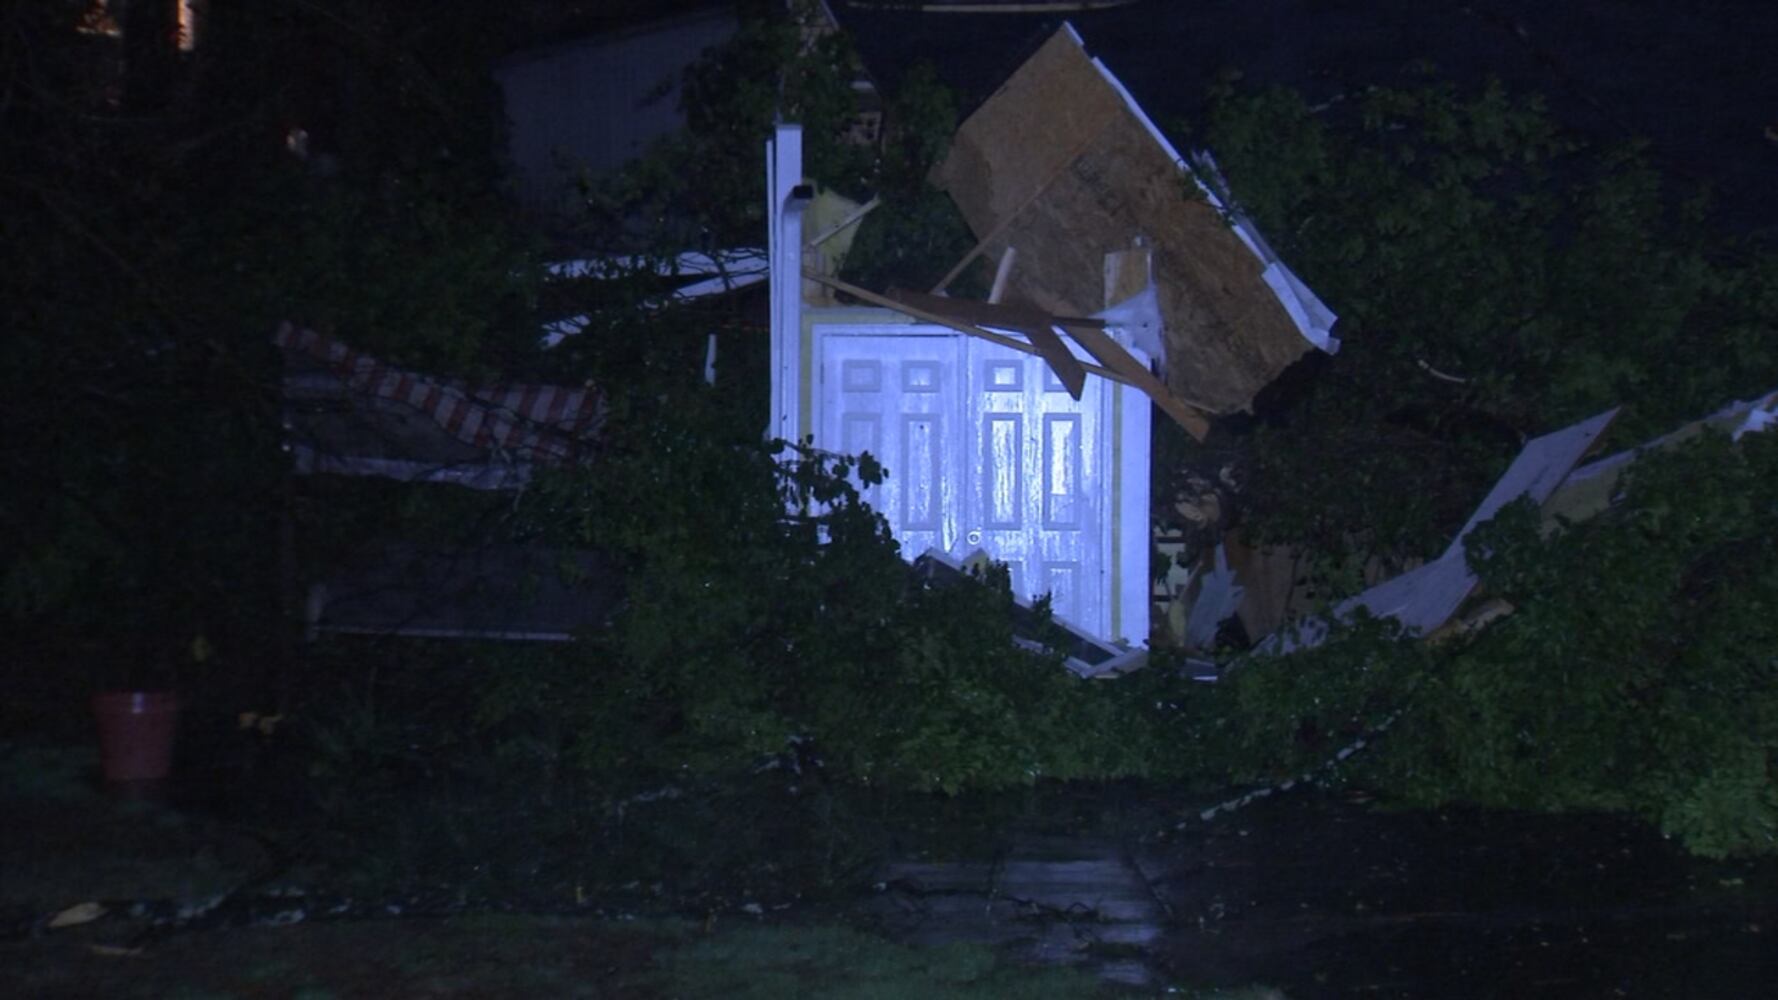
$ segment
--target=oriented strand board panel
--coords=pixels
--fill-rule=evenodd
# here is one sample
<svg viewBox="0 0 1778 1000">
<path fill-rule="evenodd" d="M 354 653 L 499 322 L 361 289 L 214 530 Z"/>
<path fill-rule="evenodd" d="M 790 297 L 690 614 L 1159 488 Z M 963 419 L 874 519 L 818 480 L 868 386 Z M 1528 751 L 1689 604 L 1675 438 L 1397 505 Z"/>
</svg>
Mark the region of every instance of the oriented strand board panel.
<svg viewBox="0 0 1778 1000">
<path fill-rule="evenodd" d="M 1104 255 L 1129 248 L 1139 236 L 1151 247 L 1162 315 L 1167 324 L 1168 386 L 1183 399 L 1218 413 L 1240 410 L 1285 367 L 1311 348 L 1262 278 L 1264 263 L 1197 194 L 1198 187 L 1093 63 L 1067 28 L 1061 29 L 962 125 L 948 157 L 934 172 L 934 181 L 951 194 L 992 258 L 1011 245 L 1019 252 L 1008 299 L 1064 314 L 1090 314 L 1103 306 Z"/>
<path fill-rule="evenodd" d="M 1146 247 L 1108 253 L 1104 263 L 1104 307 L 1109 308 L 1142 292 L 1147 286 L 1151 272 L 1151 253 Z"/>
<path fill-rule="evenodd" d="M 1120 100 L 1064 28 L 1053 36 L 966 121 L 955 136 L 946 160 L 936 166 L 933 181 L 952 195 L 978 237 L 991 232 L 1024 207 L 1121 114 L 1128 116 Z"/>
</svg>

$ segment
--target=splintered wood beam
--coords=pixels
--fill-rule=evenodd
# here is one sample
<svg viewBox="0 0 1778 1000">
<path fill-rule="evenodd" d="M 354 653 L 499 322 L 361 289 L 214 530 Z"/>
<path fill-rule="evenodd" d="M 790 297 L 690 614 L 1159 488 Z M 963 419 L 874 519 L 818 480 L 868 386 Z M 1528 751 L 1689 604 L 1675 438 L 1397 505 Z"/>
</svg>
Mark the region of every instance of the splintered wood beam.
<svg viewBox="0 0 1778 1000">
<path fill-rule="evenodd" d="M 987 326 L 1010 327 L 1063 325 L 1068 326 L 1082 326 L 1103 329 L 1108 324 L 1103 320 L 1088 317 L 1056 316 L 1036 308 L 941 296 L 901 289 L 892 288 L 887 293 L 888 297 L 929 311 L 952 315 L 966 322 Z"/>
<path fill-rule="evenodd" d="M 891 289 L 887 296 L 897 301 L 939 315 L 944 315 L 974 327 L 993 327 L 1012 330 L 1025 335 L 1055 373 L 1074 399 L 1079 400 L 1084 389 L 1086 370 L 1053 329 L 1056 319 L 1040 311 L 929 295 L 905 290 Z M 1074 320 L 1070 322 L 1098 324 L 1098 320 Z"/>
<path fill-rule="evenodd" d="M 998 304 L 1002 301 L 1016 256 L 1016 248 L 1007 245 L 1003 250 L 987 300 L 990 304 Z"/>
<path fill-rule="evenodd" d="M 1099 319 L 1051 315 L 1033 308 L 942 297 L 902 290 L 891 290 L 890 297 L 908 305 L 974 325 L 1016 330 L 1029 336 L 1036 330 L 1044 336 L 1053 336 L 1052 326 L 1064 329 L 1105 367 L 1119 373 L 1121 381 L 1141 389 L 1165 412 L 1200 441 L 1208 432 L 1208 422 L 1201 407 L 1196 407 L 1173 395 L 1167 386 L 1104 331 L 1107 323 Z M 1058 343 L 1055 352 L 1067 358 L 1067 365 L 1078 364 L 1072 353 Z M 1051 364 L 1067 385 L 1063 367 Z"/>
<path fill-rule="evenodd" d="M 874 305 L 894 311 L 925 322 L 949 328 L 968 335 L 992 342 L 1019 352 L 1042 357 L 1042 352 L 1032 344 L 979 327 L 953 317 L 931 312 L 921 308 L 810 270 L 804 270 L 804 277 Z M 1082 363 L 1083 369 L 1128 385 L 1128 380 L 1107 368 Z"/>
<path fill-rule="evenodd" d="M 1174 395 L 1166 385 L 1101 329 L 1084 325 L 1062 324 L 1064 330 L 1105 366 L 1119 372 L 1124 381 L 1140 389 L 1152 399 L 1157 406 L 1197 440 L 1202 442 L 1209 433 L 1209 423 L 1202 410 L 1192 407 Z"/>
<path fill-rule="evenodd" d="M 1203 413 L 1171 395 L 1165 386 L 1097 326 L 1071 325 L 1063 327 L 1102 362 L 1109 358 L 1122 368 L 1078 362 L 1084 371 L 1139 389 L 1149 396 L 1159 408 L 1197 440 L 1202 440 L 1208 435 L 1209 425 Z M 1033 345 L 942 314 L 931 312 L 910 303 L 897 300 L 810 270 L 804 270 L 804 277 L 864 301 L 932 324 L 946 327 L 1029 355 L 1044 357 L 1043 352 Z M 1089 342 L 1093 337 L 1103 350 L 1107 343 L 1111 347 L 1102 357 Z"/>
<path fill-rule="evenodd" d="M 1086 370 L 1051 326 L 1012 327 L 1016 331 L 1025 335 L 1037 349 L 1074 400 L 1079 400 L 1084 390 Z"/>
<path fill-rule="evenodd" d="M 945 327 L 1019 352 L 1047 360 L 1042 349 L 1011 336 L 1002 335 L 960 319 L 920 308 L 911 302 L 904 302 L 843 281 L 805 269 L 801 276 L 872 304 L 933 325 Z M 1123 376 L 1108 368 L 1082 361 L 1070 352 L 1069 359 L 1081 367 L 1081 372 L 1090 372 L 1114 383 L 1134 384 Z M 1019 333 L 1029 333 L 1012 324 L 998 324 L 1005 329 L 1019 329 Z M 1062 345 L 1059 335 L 1056 341 L 1067 352 L 1067 345 Z M 950 299 L 938 299 L 946 303 Z M 1049 331 L 1049 335 L 1054 336 L 1054 331 Z"/>
</svg>

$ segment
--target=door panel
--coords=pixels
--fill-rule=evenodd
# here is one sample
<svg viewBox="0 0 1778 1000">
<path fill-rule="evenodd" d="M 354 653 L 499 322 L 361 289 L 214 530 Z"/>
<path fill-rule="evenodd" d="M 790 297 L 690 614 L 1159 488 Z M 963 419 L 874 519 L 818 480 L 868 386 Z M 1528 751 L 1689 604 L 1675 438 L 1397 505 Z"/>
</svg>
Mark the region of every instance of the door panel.
<svg viewBox="0 0 1778 1000">
<path fill-rule="evenodd" d="M 1023 496 L 1025 481 L 1023 465 L 1024 443 L 1024 414 L 1016 412 L 990 412 L 983 413 L 982 423 L 983 501 L 982 519 L 984 528 L 1017 530 L 1023 527 Z"/>
<path fill-rule="evenodd" d="M 963 556 L 977 547 L 1010 567 L 1015 593 L 1028 600 L 1050 592 L 1054 613 L 1074 624 L 1104 632 L 1105 599 L 1100 594 L 1104 561 L 1102 532 L 1104 507 L 1098 495 L 1104 481 L 1097 438 L 1102 397 L 1101 379 L 1089 379 L 1080 401 L 1074 400 L 1042 359 L 973 339 L 966 347 L 975 381 L 968 394 L 975 460 L 972 464 Z"/>
<path fill-rule="evenodd" d="M 898 523 L 909 532 L 940 531 L 944 519 L 942 470 L 945 465 L 943 451 L 949 442 L 945 436 L 946 414 L 938 413 L 905 413 L 901 415 L 901 429 L 898 439 L 899 447 L 890 461 L 889 476 L 899 479 L 897 492 L 900 498 Z"/>
<path fill-rule="evenodd" d="M 1008 566 L 1015 593 L 1027 600 L 1049 592 L 1056 615 L 1099 635 L 1112 632 L 1105 583 L 1109 501 L 1107 459 L 1101 442 L 1105 393 L 1102 379 L 1089 379 L 1080 400 L 1074 400 L 1042 359 L 970 337 L 941 333 L 878 333 L 862 327 L 858 332 L 829 329 L 816 339 L 821 383 L 817 446 L 853 453 L 869 450 L 886 467 L 886 480 L 864 496 L 887 520 L 907 559 L 934 547 L 960 560 L 979 548 Z"/>
<path fill-rule="evenodd" d="M 1042 527 L 1049 530 L 1075 530 L 1080 528 L 1081 500 L 1081 466 L 1080 414 L 1044 413 L 1043 418 L 1042 459 L 1043 516 Z"/>
<path fill-rule="evenodd" d="M 958 539 L 960 482 L 963 476 L 959 410 L 961 349 L 958 335 L 856 334 L 834 331 L 819 337 L 820 409 L 815 425 L 817 446 L 853 454 L 868 450 L 887 470 L 883 483 L 864 492 L 864 499 L 887 519 L 907 558 L 912 559 L 931 547 L 949 552 Z"/>
</svg>

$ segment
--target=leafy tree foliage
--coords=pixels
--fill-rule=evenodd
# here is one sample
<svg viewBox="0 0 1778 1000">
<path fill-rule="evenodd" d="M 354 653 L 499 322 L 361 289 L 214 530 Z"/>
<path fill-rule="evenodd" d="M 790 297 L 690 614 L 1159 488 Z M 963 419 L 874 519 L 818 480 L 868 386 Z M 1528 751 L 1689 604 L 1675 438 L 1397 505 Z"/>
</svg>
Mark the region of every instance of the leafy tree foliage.
<svg viewBox="0 0 1778 1000">
<path fill-rule="evenodd" d="M 1342 354 L 1288 376 L 1245 441 L 1244 518 L 1255 537 L 1299 547 L 1326 570 L 1362 557 L 1403 558 L 1438 550 L 1526 438 L 1623 403 L 1612 444 L 1626 447 L 1778 382 L 1778 261 L 1761 244 L 1726 242 L 1712 231 L 1706 198 L 1673 193 L 1634 147 L 1590 150 L 1562 132 L 1537 100 L 1516 98 L 1495 85 L 1467 94 L 1437 82 L 1414 89 L 1372 88 L 1348 104 L 1310 110 L 1294 92 L 1219 92 L 1208 132 L 1240 203 L 1341 315 Z M 1718 438 L 1640 461 L 1625 498 L 1608 514 L 1540 540 L 1535 510 L 1518 504 L 1471 536 L 1485 587 L 1519 609 L 1475 638 L 1430 647 L 1368 620 L 1311 653 L 1245 664 L 1223 691 L 1206 749 L 1239 779 L 1279 779 L 1315 768 L 1386 730 L 1380 749 L 1353 759 L 1341 773 L 1421 804 L 1461 801 L 1519 808 L 1631 810 L 1707 854 L 1773 852 L 1778 821 L 1778 680 L 1771 657 L 1773 443 L 1754 436 L 1735 447 Z"/>
<path fill-rule="evenodd" d="M 953 201 L 927 181 L 928 174 L 946 154 L 959 122 L 955 96 L 940 82 L 930 65 L 920 64 L 907 73 L 885 107 L 885 135 L 876 186 L 880 207 L 864 220 L 844 264 L 844 276 L 853 283 L 875 290 L 898 286 L 920 289 L 931 287 L 974 246 L 974 238 Z M 954 290 L 959 294 L 986 293 L 979 267 L 962 275 Z"/>
<path fill-rule="evenodd" d="M 1757 245 L 1726 242 L 1708 226 L 1707 201 L 1668 191 L 1634 147 L 1590 150 L 1562 132 L 1537 99 L 1517 98 L 1495 84 L 1472 94 L 1435 82 L 1411 89 L 1373 88 L 1347 103 L 1313 111 L 1293 91 L 1219 92 L 1206 134 L 1241 202 L 1295 268 L 1341 313 L 1342 353 L 1315 361 L 1313 378 L 1285 378 L 1300 390 L 1260 401 L 1267 418 L 1248 443 L 1246 505 L 1250 532 L 1334 559 L 1349 551 L 1397 558 L 1438 550 L 1525 438 L 1623 403 L 1629 407 L 1615 426 L 1617 444 L 1631 444 L 1778 381 L 1773 323 L 1778 307 L 1778 260 Z"/>
<path fill-rule="evenodd" d="M 1229 687 L 1228 748 L 1238 773 L 1252 779 L 1302 772 L 1400 715 L 1375 752 L 1353 760 L 1348 776 L 1418 804 L 1464 802 L 1511 808 L 1627 811 L 1643 816 L 1699 853 L 1715 856 L 1778 852 L 1778 667 L 1774 609 L 1778 594 L 1778 512 L 1769 487 L 1778 480 L 1778 437 L 1749 435 L 1738 446 L 1717 435 L 1639 461 L 1621 503 L 1605 514 L 1542 538 L 1536 509 L 1520 501 L 1470 536 L 1483 586 L 1517 607 L 1514 614 L 1470 639 L 1429 647 L 1368 622 L 1322 649 L 1282 659 L 1257 660 L 1237 670 Z"/>
<path fill-rule="evenodd" d="M 623 787 L 665 780 L 684 771 L 726 774 L 804 739 L 822 756 L 831 779 L 902 788 L 956 790 L 1028 783 L 1040 777 L 1117 775 L 1139 766 L 1140 755 L 1104 738 L 1141 729 L 1140 718 L 1120 717 L 1120 692 L 1073 678 L 1053 655 L 1028 652 L 1013 642 L 1010 592 L 1004 574 L 988 586 L 936 591 L 913 581 L 882 518 L 861 502 L 855 484 L 876 482 L 882 472 L 870 456 L 845 458 L 760 440 L 750 398 L 704 386 L 687 358 L 683 364 L 625 364 L 625 379 L 611 379 L 611 417 L 595 463 L 540 484 L 527 495 L 520 520 L 553 544 L 599 549 L 621 564 L 626 600 L 611 628 L 582 638 L 572 683 L 548 688 L 569 696 L 529 710 L 574 712 L 578 765 Z M 696 329 L 665 310 L 632 333 L 670 355 L 671 344 L 701 341 Z"/>
<path fill-rule="evenodd" d="M 736 35 L 708 52 L 684 73 L 680 102 L 687 128 L 666 138 L 614 177 L 583 179 L 584 214 L 576 237 L 596 245 L 686 250 L 758 245 L 765 228 L 764 146 L 778 120 L 803 126 L 805 173 L 848 194 L 867 188 L 876 166 L 870 147 L 844 141 L 859 112 L 852 83 L 858 74 L 856 56 L 846 35 L 813 31 L 815 12 L 793 17 L 748 10 Z"/>
<path fill-rule="evenodd" d="M 863 75 L 849 36 L 815 28 L 825 20 L 805 3 L 790 11 L 749 12 L 736 36 L 707 53 L 684 73 L 680 101 L 687 125 L 611 178 L 584 178 L 579 196 L 585 210 L 575 237 L 592 245 L 665 252 L 758 245 L 765 227 L 762 149 L 778 121 L 802 125 L 805 175 L 814 182 L 857 200 L 878 197 L 880 207 L 864 220 L 844 266 L 847 278 L 871 288 L 931 286 L 974 243 L 956 206 L 926 181 L 927 172 L 944 154 L 958 121 L 955 98 L 928 64 L 913 68 L 885 104 L 880 143 L 865 138 L 855 81 Z"/>
<path fill-rule="evenodd" d="M 207 6 L 195 51 L 177 52 L 163 26 L 130 19 L 123 40 L 75 31 L 87 4 L 60 1 L 10 6 L 0 18 L 1 113 L 8 138 L 0 178 L 7 239 L 0 246 L 0 295 L 10 336 L 0 402 L 11 435 L 0 521 L 6 614 L 15 640 L 93 645 L 95 657 L 187 663 L 196 637 L 238 663 L 260 655 L 266 636 L 279 634 L 276 523 L 283 503 L 277 365 L 268 338 L 285 319 L 331 330 L 389 358 L 465 371 L 522 346 L 512 319 L 526 305 L 525 252 L 503 225 L 492 190 L 490 83 L 472 68 L 491 55 L 474 16 L 388 3 Z M 172 5 L 130 4 L 138 13 Z"/>
</svg>

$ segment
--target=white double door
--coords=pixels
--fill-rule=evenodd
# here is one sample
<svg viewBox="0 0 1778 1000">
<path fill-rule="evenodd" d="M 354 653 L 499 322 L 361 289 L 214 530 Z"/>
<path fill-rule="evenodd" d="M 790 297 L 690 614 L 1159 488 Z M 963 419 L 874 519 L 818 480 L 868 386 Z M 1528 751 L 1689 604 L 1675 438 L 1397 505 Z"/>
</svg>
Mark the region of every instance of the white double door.
<svg viewBox="0 0 1778 1000">
<path fill-rule="evenodd" d="M 888 471 L 884 482 L 865 493 L 866 500 L 885 517 L 909 560 L 933 548 L 961 560 L 979 549 L 1010 568 L 1014 593 L 1026 599 L 1049 593 L 1056 616 L 1099 635 L 1116 635 L 1107 598 L 1111 459 L 1103 431 L 1110 423 L 1103 380 L 1090 377 L 1080 400 L 1073 399 L 1041 358 L 940 328 L 916 327 L 889 333 L 866 327 L 819 329 L 815 339 L 819 382 L 813 422 L 817 447 L 852 454 L 871 452 Z"/>
</svg>

